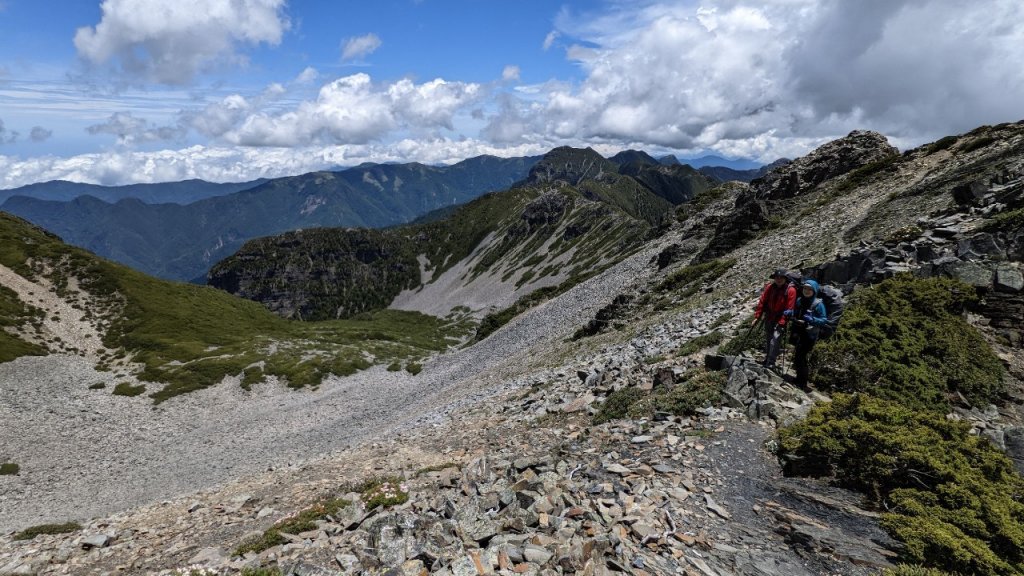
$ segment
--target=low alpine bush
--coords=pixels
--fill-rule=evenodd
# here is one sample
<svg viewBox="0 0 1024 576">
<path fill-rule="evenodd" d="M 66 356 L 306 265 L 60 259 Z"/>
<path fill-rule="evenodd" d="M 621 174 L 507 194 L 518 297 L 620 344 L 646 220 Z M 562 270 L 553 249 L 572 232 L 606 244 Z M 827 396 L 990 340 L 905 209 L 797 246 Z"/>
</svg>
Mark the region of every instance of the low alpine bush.
<svg viewBox="0 0 1024 576">
<path fill-rule="evenodd" d="M 1024 574 L 1024 479 L 1014 471 L 1012 462 L 986 439 L 969 434 L 969 425 L 946 419 L 942 413 L 924 411 L 899 403 L 862 394 L 836 394 L 832 402 L 816 406 L 805 420 L 780 432 L 780 452 L 787 474 L 833 478 L 838 485 L 864 492 L 878 508 L 885 510 L 880 525 L 905 545 L 900 555 L 909 562 L 965 574 Z"/>
<path fill-rule="evenodd" d="M 908 275 L 901 275 L 854 293 L 837 332 L 830 340 L 819 343 L 810 360 L 812 380 L 827 388 L 845 392 L 863 392 L 919 409 L 948 412 L 949 397 L 960 393 L 975 405 L 984 406 L 996 400 L 1003 389 L 1003 368 L 1000 361 L 978 331 L 963 318 L 965 307 L 977 299 L 974 288 L 955 280 L 942 278 L 918 279 Z"/>
</svg>

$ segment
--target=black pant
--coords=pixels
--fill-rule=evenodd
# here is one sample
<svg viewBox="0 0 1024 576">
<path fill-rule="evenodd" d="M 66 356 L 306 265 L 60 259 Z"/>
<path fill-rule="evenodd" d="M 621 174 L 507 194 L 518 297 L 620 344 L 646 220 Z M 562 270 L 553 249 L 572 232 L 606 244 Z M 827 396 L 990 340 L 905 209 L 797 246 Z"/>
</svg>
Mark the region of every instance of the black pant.
<svg viewBox="0 0 1024 576">
<path fill-rule="evenodd" d="M 815 342 L 804 328 L 794 326 L 793 331 L 793 339 L 795 347 L 794 362 L 794 366 L 796 373 L 796 378 L 794 382 L 799 387 L 807 387 L 809 370 L 808 363 L 808 358 Z"/>
</svg>

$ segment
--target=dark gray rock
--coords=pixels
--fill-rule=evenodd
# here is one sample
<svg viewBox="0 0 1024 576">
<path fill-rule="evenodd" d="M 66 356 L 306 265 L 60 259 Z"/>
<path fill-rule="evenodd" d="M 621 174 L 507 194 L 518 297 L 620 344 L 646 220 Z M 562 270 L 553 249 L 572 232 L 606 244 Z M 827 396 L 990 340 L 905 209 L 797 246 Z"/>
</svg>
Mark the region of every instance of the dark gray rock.
<svg viewBox="0 0 1024 576">
<path fill-rule="evenodd" d="M 976 262 L 961 262 L 949 268 L 952 276 L 967 284 L 971 285 L 977 288 L 989 288 L 992 286 L 993 276 L 992 270 Z"/>
<path fill-rule="evenodd" d="M 823 182 L 838 177 L 863 166 L 898 156 L 898 150 L 889 144 L 884 136 L 876 132 L 862 131 L 854 131 L 845 137 L 825 144 L 809 154 L 785 166 L 776 169 L 766 175 L 751 182 L 751 186 L 758 199 L 782 199 L 800 195 L 808 192 Z"/>
<path fill-rule="evenodd" d="M 1008 266 L 1001 266 L 996 269 L 994 285 L 995 290 L 1004 292 L 1015 293 L 1019 292 L 1024 289 L 1024 274 L 1018 269 Z"/>
</svg>

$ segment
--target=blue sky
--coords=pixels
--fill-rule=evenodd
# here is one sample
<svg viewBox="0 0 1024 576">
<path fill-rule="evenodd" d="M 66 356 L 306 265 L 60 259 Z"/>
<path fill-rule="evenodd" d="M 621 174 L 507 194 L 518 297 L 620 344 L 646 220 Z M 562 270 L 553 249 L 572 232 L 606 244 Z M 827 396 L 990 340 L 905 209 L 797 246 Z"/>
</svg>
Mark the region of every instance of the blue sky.
<svg viewBox="0 0 1024 576">
<path fill-rule="evenodd" d="M 952 0 L 867 0 L 855 3 L 820 0 L 588 0 L 584 1 L 384 0 L 373 3 L 289 0 L 0 0 L 0 189 L 55 178 L 110 184 L 200 178 L 221 181 L 284 175 L 369 161 L 451 162 L 482 153 L 508 156 L 540 153 L 557 145 L 592 146 L 606 155 L 628 147 L 692 157 L 707 153 L 767 161 L 795 156 L 854 129 L 876 129 L 904 148 L 984 124 L 1024 119 L 1024 7 L 1018 0 L 983 0 L 966 5 Z"/>
</svg>

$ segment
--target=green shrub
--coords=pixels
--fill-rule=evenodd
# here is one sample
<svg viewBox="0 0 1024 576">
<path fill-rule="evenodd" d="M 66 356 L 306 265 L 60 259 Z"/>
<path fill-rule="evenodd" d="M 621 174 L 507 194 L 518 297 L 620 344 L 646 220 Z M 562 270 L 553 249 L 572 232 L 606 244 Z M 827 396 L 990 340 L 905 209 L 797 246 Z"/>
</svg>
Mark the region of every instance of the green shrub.
<svg viewBox="0 0 1024 576">
<path fill-rule="evenodd" d="M 261 382 L 265 379 L 265 375 L 262 369 L 258 366 L 245 368 L 240 384 L 243 389 L 250 391 L 253 385 Z"/>
<path fill-rule="evenodd" d="M 34 538 L 39 535 L 54 535 L 74 532 L 82 529 L 81 525 L 76 522 L 70 522 L 59 524 L 46 524 L 34 526 L 17 533 L 13 537 L 14 540 L 29 540 Z"/>
<path fill-rule="evenodd" d="M 643 363 L 647 365 L 657 364 L 666 360 L 666 356 L 661 354 L 657 354 L 659 355 L 654 355 L 643 358 Z"/>
<path fill-rule="evenodd" d="M 411 362 L 406 365 L 406 371 L 410 374 L 414 376 L 418 375 L 422 371 L 423 367 L 421 363 Z"/>
<path fill-rule="evenodd" d="M 946 136 L 930 144 L 927 149 L 927 154 L 930 155 L 949 148 L 955 144 L 960 139 L 956 136 Z"/>
<path fill-rule="evenodd" d="M 965 153 L 969 153 L 988 146 L 997 140 L 991 136 L 982 136 L 966 144 L 961 148 L 961 152 Z"/>
<path fill-rule="evenodd" d="M 612 392 L 606 399 L 593 419 L 594 424 L 600 424 L 625 417 L 630 407 L 635 403 L 643 399 L 647 395 L 636 387 L 628 386 L 619 390 Z"/>
<path fill-rule="evenodd" d="M 883 570 L 881 576 L 955 576 L 950 573 L 940 570 L 916 565 L 900 564 L 895 567 Z"/>
<path fill-rule="evenodd" d="M 725 336 L 719 331 L 716 330 L 711 332 L 695 337 L 682 345 L 677 351 L 677 355 L 682 356 L 688 356 L 706 348 L 720 344 Z"/>
<path fill-rule="evenodd" d="M 734 318 L 736 316 L 732 313 L 726 313 L 720 316 L 709 325 L 709 329 L 713 330 L 718 328 L 722 326 Z"/>
<path fill-rule="evenodd" d="M 240 556 L 250 552 L 259 553 L 274 546 L 287 543 L 287 539 L 283 537 L 281 533 L 294 535 L 317 529 L 316 522 L 337 513 L 351 503 L 345 499 L 330 498 L 279 521 L 260 535 L 248 539 L 235 549 L 234 555 Z"/>
<path fill-rule="evenodd" d="M 89 386 L 88 389 L 93 390 L 105 389 L 106 387 L 106 383 L 102 382 L 98 382 L 100 383 L 96 383 Z"/>
<path fill-rule="evenodd" d="M 701 370 L 693 370 L 686 373 L 682 382 L 677 383 L 668 390 L 657 392 L 642 400 L 630 408 L 629 414 L 636 417 L 652 416 L 655 412 L 664 412 L 682 416 L 694 415 L 698 409 L 706 408 L 720 403 L 725 380 L 724 373 Z"/>
<path fill-rule="evenodd" d="M 960 393 L 975 405 L 982 406 L 996 400 L 1003 388 L 1003 366 L 983 337 L 961 317 L 965 306 L 977 299 L 973 287 L 951 279 L 917 279 L 907 275 L 901 275 L 855 293 L 833 338 L 817 345 L 810 359 L 812 380 L 824 387 L 847 392 L 862 391 L 916 408 L 948 412 L 949 406 L 948 395 Z"/>
<path fill-rule="evenodd" d="M 0 463 L 0 475 L 15 475 L 19 474 L 20 470 L 20 466 L 18 464 L 9 462 Z"/>
<path fill-rule="evenodd" d="M 816 406 L 804 421 L 780 432 L 780 452 L 787 474 L 831 477 L 842 486 L 864 492 L 885 511 L 880 525 L 905 545 L 901 555 L 906 561 L 966 574 L 1020 574 L 1024 569 L 1024 478 L 1014 472 L 1013 463 L 986 439 L 970 435 L 968 424 L 947 420 L 941 412 L 921 411 L 907 405 L 861 394 L 836 394 L 832 402 Z"/>
<path fill-rule="evenodd" d="M 1024 227 L 1024 207 L 1018 209 L 1001 213 L 986 221 L 982 227 L 983 230 L 994 232 L 997 231 L 1007 231 L 1007 232 L 1019 230 Z"/>
<path fill-rule="evenodd" d="M 402 367 L 400 362 L 394 361 L 396 362 L 393 362 L 387 366 L 387 371 L 391 372 L 395 372 L 399 371 L 403 368 Z"/>
<path fill-rule="evenodd" d="M 653 416 L 655 412 L 664 412 L 676 415 L 692 415 L 699 409 L 714 405 L 720 402 L 723 388 L 725 382 L 723 373 L 699 369 L 686 372 L 677 383 L 666 389 L 645 392 L 635 387 L 626 387 L 610 394 L 593 419 L 593 424 L 601 424 L 615 419 L 626 418 L 643 418 Z"/>
<path fill-rule="evenodd" d="M 146 388 L 145 385 L 141 385 L 134 386 L 129 382 L 121 382 L 116 385 L 113 391 L 113 395 L 133 397 L 137 396 L 145 392 Z"/>
</svg>

